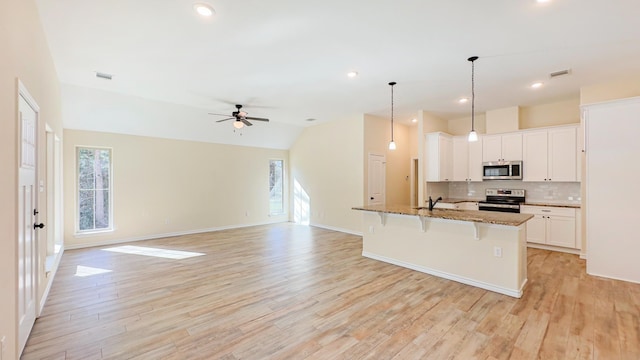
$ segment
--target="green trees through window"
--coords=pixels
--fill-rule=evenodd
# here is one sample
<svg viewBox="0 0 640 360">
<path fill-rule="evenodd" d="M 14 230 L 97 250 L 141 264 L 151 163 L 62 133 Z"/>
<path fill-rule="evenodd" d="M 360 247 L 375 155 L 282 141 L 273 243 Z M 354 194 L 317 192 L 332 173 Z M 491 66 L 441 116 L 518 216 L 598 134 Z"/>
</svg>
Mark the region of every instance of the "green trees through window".
<svg viewBox="0 0 640 360">
<path fill-rule="evenodd" d="M 284 183 L 283 160 L 270 160 L 269 179 L 269 211 L 270 215 L 277 215 L 284 214 L 284 199 L 283 195 Z"/>
<path fill-rule="evenodd" d="M 102 230 L 111 228 L 111 149 L 87 148 L 78 148 L 77 153 L 78 179 L 78 231 L 85 231 Z"/>
</svg>

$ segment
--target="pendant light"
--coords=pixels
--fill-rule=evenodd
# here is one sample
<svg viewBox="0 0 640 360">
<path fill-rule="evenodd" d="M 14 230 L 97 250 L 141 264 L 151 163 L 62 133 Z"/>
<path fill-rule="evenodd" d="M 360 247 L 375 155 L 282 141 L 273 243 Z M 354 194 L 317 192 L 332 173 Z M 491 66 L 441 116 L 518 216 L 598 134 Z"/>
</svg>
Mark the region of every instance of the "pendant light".
<svg viewBox="0 0 640 360">
<path fill-rule="evenodd" d="M 394 141 L 393 130 L 394 132 L 393 125 L 393 121 L 394 123 L 393 116 L 393 104 L 394 106 L 393 97 L 393 86 L 396 85 L 396 82 L 388 82 L 391 87 L 391 140 L 388 146 L 389 150 L 394 150 L 396 149 L 396 145 Z"/>
<path fill-rule="evenodd" d="M 478 58 L 478 56 L 473 56 L 467 59 L 472 63 L 472 74 L 471 78 L 472 82 L 472 96 L 471 100 L 472 104 L 471 111 L 471 119 L 472 123 L 471 130 L 468 136 L 468 141 L 473 142 L 478 141 L 478 136 L 476 132 L 474 127 L 475 123 L 475 107 L 474 76 L 474 63 Z"/>
</svg>

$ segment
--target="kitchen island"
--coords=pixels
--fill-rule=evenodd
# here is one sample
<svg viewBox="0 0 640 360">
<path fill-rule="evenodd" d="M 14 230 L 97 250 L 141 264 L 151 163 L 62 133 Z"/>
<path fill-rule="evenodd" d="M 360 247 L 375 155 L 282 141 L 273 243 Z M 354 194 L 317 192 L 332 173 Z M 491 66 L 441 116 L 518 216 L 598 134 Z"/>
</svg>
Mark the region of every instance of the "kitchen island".
<svg viewBox="0 0 640 360">
<path fill-rule="evenodd" d="M 438 209 L 431 210 L 419 209 L 408 206 L 383 206 L 357 206 L 352 209 L 363 211 L 363 256 L 511 296 L 520 298 L 527 280 L 526 222 L 534 216 L 526 214 Z"/>
</svg>

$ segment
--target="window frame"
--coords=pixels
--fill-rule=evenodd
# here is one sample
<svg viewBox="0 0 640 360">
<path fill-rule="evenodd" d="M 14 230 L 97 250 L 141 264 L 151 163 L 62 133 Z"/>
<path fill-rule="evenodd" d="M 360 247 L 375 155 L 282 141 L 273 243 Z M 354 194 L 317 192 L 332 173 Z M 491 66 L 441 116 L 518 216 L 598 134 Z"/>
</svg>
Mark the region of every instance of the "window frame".
<svg viewBox="0 0 640 360">
<path fill-rule="evenodd" d="M 269 216 L 282 216 L 287 214 L 286 189 L 286 163 L 284 159 L 280 158 L 269 158 L 268 183 L 268 202 L 269 210 L 268 212 Z M 271 163 L 277 161 L 281 162 L 282 166 L 282 193 L 281 197 L 282 205 L 282 212 L 272 212 L 271 203 Z"/>
<path fill-rule="evenodd" d="M 114 161 L 114 152 L 112 147 L 76 145 L 74 158 L 75 164 L 75 189 L 74 193 L 75 199 L 75 210 L 74 214 L 75 222 L 75 235 L 88 235 L 115 231 L 114 230 L 114 204 L 113 183 L 114 169 L 113 165 Z M 79 154 L 82 149 L 99 150 L 108 150 L 110 155 L 109 168 L 108 200 L 109 206 L 109 226 L 105 228 L 95 229 L 80 230 L 80 181 Z"/>
</svg>

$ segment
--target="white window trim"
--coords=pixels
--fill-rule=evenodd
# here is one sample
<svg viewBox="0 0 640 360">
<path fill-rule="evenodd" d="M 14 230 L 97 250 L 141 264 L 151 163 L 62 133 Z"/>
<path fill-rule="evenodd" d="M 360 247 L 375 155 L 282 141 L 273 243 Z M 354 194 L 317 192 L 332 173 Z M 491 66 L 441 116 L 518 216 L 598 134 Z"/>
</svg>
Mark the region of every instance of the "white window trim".
<svg viewBox="0 0 640 360">
<path fill-rule="evenodd" d="M 288 187 L 287 176 L 286 168 L 287 164 L 284 158 L 269 158 L 269 165 L 273 161 L 281 161 L 282 163 L 282 208 L 282 212 L 276 213 L 272 213 L 270 205 L 269 206 L 269 217 L 276 216 L 284 216 L 288 214 L 288 195 L 287 197 L 288 191 L 287 192 Z M 269 176 L 270 178 L 270 171 L 268 174 L 268 181 L 270 181 Z M 270 193 L 268 201 L 270 202 Z M 269 182 L 267 185 L 269 186 Z"/>
</svg>

